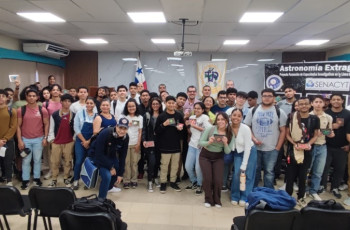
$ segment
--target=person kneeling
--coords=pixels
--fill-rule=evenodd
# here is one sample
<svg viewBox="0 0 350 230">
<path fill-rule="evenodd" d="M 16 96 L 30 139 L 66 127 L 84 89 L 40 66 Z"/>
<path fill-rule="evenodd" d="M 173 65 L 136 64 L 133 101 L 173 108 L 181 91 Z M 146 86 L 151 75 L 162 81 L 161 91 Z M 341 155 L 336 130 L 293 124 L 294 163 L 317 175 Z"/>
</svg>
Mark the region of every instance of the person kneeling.
<svg viewBox="0 0 350 230">
<path fill-rule="evenodd" d="M 92 145 L 88 155 L 93 155 L 92 159 L 94 163 L 99 169 L 101 180 L 98 198 L 106 198 L 108 191 L 113 192 L 117 190 L 117 188 L 112 187 L 116 181 L 118 185 L 122 181 L 125 167 L 125 160 L 127 152 L 129 140 L 129 137 L 127 133 L 129 121 L 125 118 L 121 118 L 118 122 L 115 128 L 110 127 L 105 129 L 101 131 L 96 140 Z"/>
</svg>

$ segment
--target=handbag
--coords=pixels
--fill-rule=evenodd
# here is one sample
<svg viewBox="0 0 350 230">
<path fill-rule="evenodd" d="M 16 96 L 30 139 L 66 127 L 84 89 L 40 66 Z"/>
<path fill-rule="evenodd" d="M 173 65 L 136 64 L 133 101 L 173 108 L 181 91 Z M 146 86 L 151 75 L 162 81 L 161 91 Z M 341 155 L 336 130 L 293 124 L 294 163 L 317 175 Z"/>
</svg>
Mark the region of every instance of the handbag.
<svg viewBox="0 0 350 230">
<path fill-rule="evenodd" d="M 86 157 L 86 158 L 82 166 L 81 174 L 81 178 L 86 187 L 90 189 L 91 188 L 95 188 L 99 172 L 98 168 L 93 164 L 93 162 L 90 157 Z"/>
</svg>

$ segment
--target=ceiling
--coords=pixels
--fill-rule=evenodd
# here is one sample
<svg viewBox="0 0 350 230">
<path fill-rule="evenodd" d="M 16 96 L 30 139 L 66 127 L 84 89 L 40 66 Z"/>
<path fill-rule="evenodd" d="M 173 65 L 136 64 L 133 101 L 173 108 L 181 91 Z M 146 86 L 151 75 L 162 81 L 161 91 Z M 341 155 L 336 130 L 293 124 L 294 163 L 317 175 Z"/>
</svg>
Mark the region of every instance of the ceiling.
<svg viewBox="0 0 350 230">
<path fill-rule="evenodd" d="M 120 51 L 147 51 L 151 52 L 168 51 L 173 51 L 181 47 L 181 26 L 171 23 L 181 18 L 187 18 L 192 21 L 199 21 L 199 25 L 186 27 L 185 44 L 185 50 L 205 52 L 269 52 L 326 50 L 350 44 L 350 0 L 344 0 L 205 0 L 0 0 L 0 34 L 24 40 L 39 40 L 56 43 L 73 50 Z M 285 13 L 274 23 L 239 23 L 239 20 L 245 11 L 281 11 Z M 163 11 L 168 23 L 160 24 L 134 24 L 126 13 L 131 11 Z M 49 11 L 66 20 L 66 23 L 36 23 L 17 16 L 16 12 L 24 11 L 37 12 Z M 295 46 L 295 43 L 305 39 L 327 39 L 331 41 L 319 47 L 305 47 Z M 110 44 L 104 45 L 86 45 L 78 39 L 87 37 L 98 37 L 106 39 Z M 223 41 L 227 39 L 247 39 L 251 41 L 245 46 L 223 46 Z M 150 38 L 161 38 L 172 38 L 176 39 L 176 44 L 153 44 Z"/>
</svg>

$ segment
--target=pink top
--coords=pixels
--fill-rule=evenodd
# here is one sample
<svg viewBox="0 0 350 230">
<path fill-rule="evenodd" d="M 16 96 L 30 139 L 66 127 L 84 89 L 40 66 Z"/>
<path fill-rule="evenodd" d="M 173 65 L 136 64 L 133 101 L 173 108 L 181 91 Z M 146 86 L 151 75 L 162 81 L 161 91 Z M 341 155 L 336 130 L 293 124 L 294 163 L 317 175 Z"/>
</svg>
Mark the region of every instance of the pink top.
<svg viewBox="0 0 350 230">
<path fill-rule="evenodd" d="M 48 112 L 50 116 L 56 111 L 62 108 L 62 105 L 60 101 L 59 102 L 55 102 L 50 100 L 47 108 Z M 46 102 L 43 103 L 43 108 L 46 108 Z"/>
<path fill-rule="evenodd" d="M 17 117 L 22 119 L 22 123 L 21 127 L 22 137 L 29 139 L 37 138 L 40 137 L 44 136 L 44 127 L 43 120 L 40 113 L 38 105 L 35 109 L 26 106 L 26 111 L 23 118 L 22 118 L 21 107 L 17 109 Z M 43 118 L 49 118 L 49 116 L 48 111 L 43 107 L 42 106 L 42 110 Z"/>
</svg>

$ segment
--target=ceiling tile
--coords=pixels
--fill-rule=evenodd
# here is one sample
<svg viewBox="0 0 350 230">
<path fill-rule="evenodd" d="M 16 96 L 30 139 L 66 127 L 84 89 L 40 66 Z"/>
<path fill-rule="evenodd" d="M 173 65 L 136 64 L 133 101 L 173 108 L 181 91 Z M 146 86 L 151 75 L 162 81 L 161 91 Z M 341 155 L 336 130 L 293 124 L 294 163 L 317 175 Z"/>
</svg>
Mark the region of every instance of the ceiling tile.
<svg viewBox="0 0 350 230">
<path fill-rule="evenodd" d="M 204 5 L 204 0 L 160 0 L 162 4 L 164 11 L 166 19 L 171 21 L 173 20 L 177 20 L 180 18 L 188 18 L 189 20 L 200 21 L 202 20 L 202 12 Z"/>
<path fill-rule="evenodd" d="M 238 22 L 241 17 L 250 3 L 250 1 L 242 0 L 217 0 L 213 1 L 206 1 L 204 8 L 202 20 L 204 22 Z"/>
</svg>

